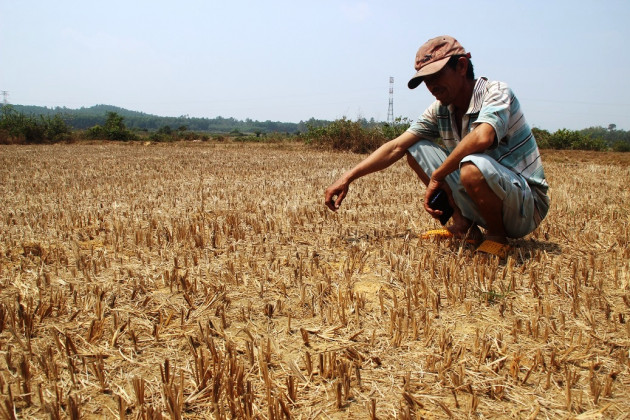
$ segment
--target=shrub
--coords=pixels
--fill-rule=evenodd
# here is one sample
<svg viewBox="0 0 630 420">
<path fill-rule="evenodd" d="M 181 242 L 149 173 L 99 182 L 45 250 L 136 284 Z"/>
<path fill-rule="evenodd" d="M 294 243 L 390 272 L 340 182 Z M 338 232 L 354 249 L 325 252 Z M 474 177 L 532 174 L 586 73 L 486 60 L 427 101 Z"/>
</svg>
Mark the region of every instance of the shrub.
<svg viewBox="0 0 630 420">
<path fill-rule="evenodd" d="M 187 141 L 196 140 L 200 138 L 198 134 L 192 131 L 178 131 L 177 134 L 177 139 L 180 140 L 189 140 Z"/>
<path fill-rule="evenodd" d="M 567 129 L 560 129 L 553 133 L 549 138 L 549 144 L 551 148 L 556 149 L 564 150 L 565 149 L 571 149 L 573 144 L 577 144 L 583 141 L 583 135 L 576 131 L 572 131 Z"/>
<path fill-rule="evenodd" d="M 608 149 L 608 145 L 604 139 L 598 138 L 593 138 L 589 136 L 582 136 L 578 141 L 572 144 L 572 149 L 579 150 L 604 151 Z"/>
<path fill-rule="evenodd" d="M 393 139 L 397 137 L 406 131 L 410 126 L 411 122 L 409 118 L 397 117 L 393 124 L 385 123 L 382 125 L 381 130 L 384 136 L 388 139 Z"/>
<path fill-rule="evenodd" d="M 172 136 L 168 134 L 160 133 L 159 130 L 156 132 L 154 132 L 149 135 L 148 138 L 150 141 L 159 142 L 166 142 L 173 141 L 173 140 Z"/>
<path fill-rule="evenodd" d="M 549 136 L 548 143 L 549 147 L 556 149 L 590 150 L 591 151 L 604 151 L 608 149 L 608 143 L 603 138 L 587 135 L 579 131 L 574 131 L 565 129 L 561 129 Z"/>
<path fill-rule="evenodd" d="M 551 135 L 549 131 L 542 129 L 541 129 L 534 127 L 533 129 L 532 127 L 532 132 L 535 138 L 537 144 L 539 148 L 544 149 L 551 148 L 550 143 L 550 139 Z"/>
<path fill-rule="evenodd" d="M 326 147 L 338 150 L 345 150 L 357 153 L 367 153 L 373 151 L 386 141 L 387 139 L 380 128 L 367 129 L 363 128 L 360 122 L 353 122 L 345 118 L 334 121 L 328 125 L 321 127 L 316 127 L 312 125 L 307 125 L 307 132 L 301 136 L 307 144 L 313 144 L 322 147 Z"/>
<path fill-rule="evenodd" d="M 613 143 L 613 148 L 612 146 L 613 151 L 618 152 L 630 152 L 630 142 L 620 140 Z"/>
<path fill-rule="evenodd" d="M 11 106 L 2 106 L 2 111 L 0 115 L 0 141 L 3 143 L 40 143 L 57 142 L 67 140 L 71 138 L 71 130 L 69 126 L 61 116 L 57 114 L 52 117 L 43 115 L 38 118 L 31 116 L 27 116 L 18 112 Z"/>
<path fill-rule="evenodd" d="M 99 125 L 96 125 L 86 130 L 84 136 L 89 139 L 102 139 L 106 138 L 106 136 L 104 128 Z"/>
<path fill-rule="evenodd" d="M 172 130 L 169 126 L 164 126 L 159 129 L 155 132 L 149 134 L 148 139 L 152 141 L 159 142 L 189 141 L 200 139 L 203 141 L 209 140 L 210 136 L 207 134 L 200 134 L 193 131 L 187 131 L 180 128 L 176 131 Z"/>
<path fill-rule="evenodd" d="M 48 140 L 53 142 L 66 141 L 70 140 L 72 137 L 72 133 L 71 128 L 61 116 L 60 114 L 56 114 L 52 117 L 49 116 L 45 117 L 42 116 L 42 120 L 44 121 L 45 131 L 45 136 Z"/>
<path fill-rule="evenodd" d="M 106 121 L 103 127 L 97 125 L 90 128 L 86 131 L 86 137 L 92 139 L 112 140 L 121 141 L 135 140 L 138 138 L 134 133 L 127 129 L 123 121 L 125 118 L 114 112 L 108 112 Z"/>
<path fill-rule="evenodd" d="M 170 126 L 166 125 L 167 126 L 160 127 L 157 131 L 158 134 L 169 135 L 170 135 L 174 132 L 173 131 Z"/>
</svg>

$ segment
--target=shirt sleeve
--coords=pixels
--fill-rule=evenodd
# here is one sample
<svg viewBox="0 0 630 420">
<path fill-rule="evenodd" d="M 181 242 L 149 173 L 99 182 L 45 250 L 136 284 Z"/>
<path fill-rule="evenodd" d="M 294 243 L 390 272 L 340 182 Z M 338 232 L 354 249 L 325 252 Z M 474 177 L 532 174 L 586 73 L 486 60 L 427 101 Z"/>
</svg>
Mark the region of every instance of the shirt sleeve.
<svg viewBox="0 0 630 420">
<path fill-rule="evenodd" d="M 473 125 L 475 127 L 482 123 L 488 123 L 493 127 L 496 134 L 496 138 L 497 142 L 501 142 L 507 136 L 509 127 L 510 111 L 513 95 L 512 90 L 504 82 L 491 82 L 488 86 L 487 90 L 483 97 L 481 109 L 477 118 Z"/>
<path fill-rule="evenodd" d="M 434 102 L 429 108 L 427 108 L 424 112 L 417 120 L 413 122 L 407 130 L 423 139 L 434 140 L 440 137 L 440 135 L 437 120 L 437 109 Z"/>
</svg>

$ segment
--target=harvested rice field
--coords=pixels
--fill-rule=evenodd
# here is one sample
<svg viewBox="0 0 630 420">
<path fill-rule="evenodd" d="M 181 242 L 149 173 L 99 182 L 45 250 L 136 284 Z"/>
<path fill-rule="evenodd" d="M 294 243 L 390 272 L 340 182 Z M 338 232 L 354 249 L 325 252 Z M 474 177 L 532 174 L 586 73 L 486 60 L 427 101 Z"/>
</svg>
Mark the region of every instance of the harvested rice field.
<svg viewBox="0 0 630 420">
<path fill-rule="evenodd" d="M 440 226 L 422 210 L 420 182 L 402 160 L 387 170 L 356 181 L 341 209 L 335 214 L 323 205 L 324 188 L 363 157 L 355 154 L 320 151 L 297 144 L 239 144 L 230 142 L 166 144 L 76 144 L 45 146 L 0 146 L 0 418 L 238 419 L 540 418 L 629 418 L 630 403 L 630 154 L 542 151 L 553 203 L 548 217 L 534 234 L 512 242 L 513 250 L 505 262 L 480 254 L 461 240 L 421 240 L 420 233 Z"/>
</svg>

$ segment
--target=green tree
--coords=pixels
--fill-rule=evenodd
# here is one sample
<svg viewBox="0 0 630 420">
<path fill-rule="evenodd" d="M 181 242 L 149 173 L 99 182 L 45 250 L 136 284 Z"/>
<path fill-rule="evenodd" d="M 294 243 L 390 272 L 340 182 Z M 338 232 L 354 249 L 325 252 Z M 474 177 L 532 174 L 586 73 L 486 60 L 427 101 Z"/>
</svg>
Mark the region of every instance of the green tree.
<svg viewBox="0 0 630 420">
<path fill-rule="evenodd" d="M 410 126 L 411 122 L 409 118 L 397 117 L 393 123 L 394 124 L 384 123 L 381 128 L 383 133 L 387 139 L 392 139 L 397 137 L 406 131 Z M 373 117 L 370 122 L 370 126 L 374 126 L 375 123 Z"/>
<path fill-rule="evenodd" d="M 108 112 L 107 117 L 104 128 L 108 139 L 113 140 L 129 140 L 129 133 L 124 123 L 124 117 L 115 112 Z"/>
<path fill-rule="evenodd" d="M 59 113 L 52 116 L 41 116 L 45 129 L 45 136 L 49 141 L 54 142 L 65 141 L 70 140 L 72 136 L 72 132 L 71 128 L 68 124 Z"/>
<path fill-rule="evenodd" d="M 606 150 L 608 146 L 607 142 L 599 136 L 585 134 L 582 132 L 565 129 L 561 129 L 552 134 L 549 138 L 549 146 L 556 149 L 593 150 L 598 151 Z"/>
<path fill-rule="evenodd" d="M 543 149 L 551 147 L 549 142 L 551 135 L 552 134 L 548 131 L 543 129 L 541 129 L 534 127 L 533 129 L 532 127 L 532 132 L 536 141 L 538 146 Z"/>
<path fill-rule="evenodd" d="M 161 127 L 157 130 L 158 134 L 166 135 L 170 135 L 172 134 L 172 130 L 170 126 L 168 125 L 164 125 L 166 126 Z"/>
<path fill-rule="evenodd" d="M 116 140 L 121 141 L 134 140 L 138 137 L 126 128 L 124 121 L 124 117 L 113 111 L 108 111 L 104 126 L 96 125 L 87 130 L 86 134 L 86 138 L 108 140 Z"/>
<path fill-rule="evenodd" d="M 630 142 L 625 141 L 621 140 L 617 140 L 619 141 L 614 142 L 612 147 L 613 151 L 618 152 L 630 152 Z"/>
<path fill-rule="evenodd" d="M 124 122 L 124 117 L 115 112 L 108 111 L 106 120 L 103 127 L 97 125 L 89 129 L 86 134 L 87 138 L 97 139 L 101 139 L 121 141 L 135 140 L 137 137 L 135 134 L 128 130 Z"/>
<path fill-rule="evenodd" d="M 549 138 L 549 144 L 551 148 L 563 150 L 567 149 L 571 149 L 574 143 L 578 143 L 582 141 L 583 135 L 576 131 L 565 129 L 560 129 L 553 133 Z"/>
<path fill-rule="evenodd" d="M 1 106 L 0 119 L 0 141 L 4 143 L 37 143 L 56 142 L 69 139 L 71 136 L 71 129 L 60 114 L 50 115 L 39 115 L 39 119 L 34 116 L 28 116 L 16 111 L 13 106 Z"/>
<path fill-rule="evenodd" d="M 596 138 L 588 136 L 582 136 L 579 140 L 572 144 L 571 148 L 577 150 L 604 151 L 608 149 L 608 144 L 604 139 L 600 138 Z"/>
</svg>

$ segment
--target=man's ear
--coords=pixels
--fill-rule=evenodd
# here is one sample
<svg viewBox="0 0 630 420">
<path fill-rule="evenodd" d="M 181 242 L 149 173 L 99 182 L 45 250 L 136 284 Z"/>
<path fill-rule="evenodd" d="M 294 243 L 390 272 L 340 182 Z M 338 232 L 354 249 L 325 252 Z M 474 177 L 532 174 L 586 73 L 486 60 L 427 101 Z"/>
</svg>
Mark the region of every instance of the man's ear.
<svg viewBox="0 0 630 420">
<path fill-rule="evenodd" d="M 461 75 L 465 76 L 467 72 L 467 70 L 469 63 L 467 58 L 465 57 L 459 57 L 456 68 L 457 72 Z"/>
</svg>

